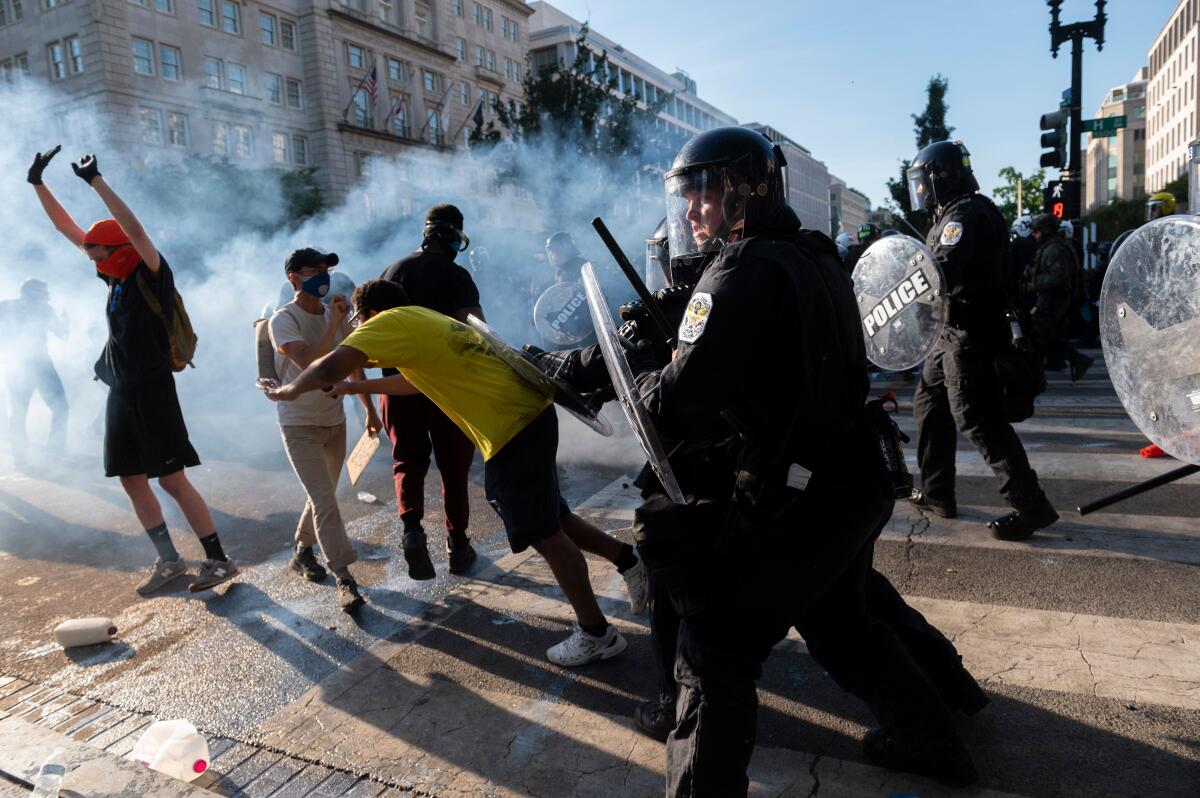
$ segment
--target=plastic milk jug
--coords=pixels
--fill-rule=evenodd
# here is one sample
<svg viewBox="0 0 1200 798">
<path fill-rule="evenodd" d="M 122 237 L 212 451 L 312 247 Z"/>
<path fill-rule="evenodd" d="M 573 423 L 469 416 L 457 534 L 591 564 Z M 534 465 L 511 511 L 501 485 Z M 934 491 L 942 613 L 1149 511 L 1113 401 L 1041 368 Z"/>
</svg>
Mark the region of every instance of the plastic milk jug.
<svg viewBox="0 0 1200 798">
<path fill-rule="evenodd" d="M 143 765 L 175 778 L 187 781 L 195 780 L 207 770 L 209 762 L 209 749 L 205 737 L 186 719 L 154 722 L 143 734 L 128 757 Z"/>
<path fill-rule="evenodd" d="M 109 618 L 97 617 L 67 620 L 56 627 L 54 633 L 56 641 L 65 648 L 111 642 L 112 637 L 117 633 L 117 628 Z"/>
</svg>

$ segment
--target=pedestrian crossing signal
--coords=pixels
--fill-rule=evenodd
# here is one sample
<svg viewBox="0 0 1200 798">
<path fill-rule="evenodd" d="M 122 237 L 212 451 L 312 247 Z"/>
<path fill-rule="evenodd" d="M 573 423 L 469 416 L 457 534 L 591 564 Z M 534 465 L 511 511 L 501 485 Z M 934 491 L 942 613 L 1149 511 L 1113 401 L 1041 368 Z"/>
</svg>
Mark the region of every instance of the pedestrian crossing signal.
<svg viewBox="0 0 1200 798">
<path fill-rule="evenodd" d="M 1052 203 L 1051 210 L 1052 215 L 1061 220 L 1064 216 L 1064 203 L 1060 201 Z"/>
</svg>

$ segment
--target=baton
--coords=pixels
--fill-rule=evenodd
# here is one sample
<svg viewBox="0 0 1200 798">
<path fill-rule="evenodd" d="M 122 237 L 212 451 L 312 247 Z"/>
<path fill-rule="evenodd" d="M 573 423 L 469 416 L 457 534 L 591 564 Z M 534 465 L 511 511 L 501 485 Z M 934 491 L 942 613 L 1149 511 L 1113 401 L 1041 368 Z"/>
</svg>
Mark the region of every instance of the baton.
<svg viewBox="0 0 1200 798">
<path fill-rule="evenodd" d="M 1200 471 L 1200 465 L 1186 465 L 1107 496 L 1085 505 L 1077 507 L 1077 511 L 1082 516 L 1169 483 L 1173 482 Z"/>
<path fill-rule="evenodd" d="M 635 292 L 645 305 L 650 316 L 666 340 L 668 346 L 674 346 L 674 333 L 662 312 L 657 301 L 648 289 L 640 276 L 634 268 L 600 217 L 592 219 L 592 225 L 608 249 L 619 267 L 633 287 Z"/>
</svg>

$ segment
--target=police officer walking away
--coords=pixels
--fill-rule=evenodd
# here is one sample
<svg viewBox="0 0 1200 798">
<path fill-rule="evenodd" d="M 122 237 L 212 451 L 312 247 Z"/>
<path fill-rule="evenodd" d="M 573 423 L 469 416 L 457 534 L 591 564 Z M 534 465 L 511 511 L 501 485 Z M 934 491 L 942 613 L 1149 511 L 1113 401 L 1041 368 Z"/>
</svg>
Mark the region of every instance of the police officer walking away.
<svg viewBox="0 0 1200 798">
<path fill-rule="evenodd" d="M 718 251 L 696 284 L 681 322 L 674 358 L 661 370 L 638 363 L 647 405 L 689 504 L 676 506 L 658 492 L 639 507 L 635 529 L 641 553 L 680 615 L 675 669 L 679 692 L 676 723 L 667 740 L 668 796 L 739 796 L 748 792 L 746 771 L 754 745 L 757 703 L 754 683 L 771 648 L 795 624 L 815 657 L 841 685 L 862 698 L 882 724 L 864 740 L 867 757 L 879 765 L 924 773 L 960 785 L 975 780 L 975 770 L 936 689 L 889 628 L 870 615 L 865 596 L 874 540 L 891 514 L 894 493 L 863 409 L 868 387 L 864 346 L 851 285 L 832 242 L 822 234 L 804 230 L 782 196 L 783 153 L 762 135 L 745 128 L 720 128 L 699 134 L 686 144 L 665 176 L 671 256 Z M 645 473 L 639 483 L 654 494 L 653 477 Z"/>
<path fill-rule="evenodd" d="M 477 556 L 466 535 L 469 518 L 468 476 L 475 449 L 469 438 L 430 400 L 422 394 L 402 396 L 383 396 L 381 403 L 383 424 L 393 444 L 393 465 L 399 516 L 404 528 L 402 546 L 411 578 L 420 580 L 433 579 L 436 573 L 428 553 L 426 536 L 421 524 L 424 508 L 424 482 L 432 452 L 441 475 L 449 567 L 451 574 L 465 573 Z M 459 208 L 443 203 L 428 210 L 420 249 L 386 268 L 380 278 L 403 286 L 413 305 L 424 307 L 465 322 L 469 313 L 483 319 L 478 290 L 469 272 L 455 262 L 455 256 L 469 247 L 469 239 L 463 232 L 464 220 Z M 385 368 L 385 375 L 398 373 Z"/>
<path fill-rule="evenodd" d="M 1033 219 L 1032 226 L 1037 248 L 1023 287 L 1029 301 L 1034 336 L 1040 349 L 1048 361 L 1064 361 L 1069 365 L 1072 382 L 1079 381 L 1095 360 L 1075 350 L 1065 339 L 1063 330 L 1081 274 L 1072 245 L 1059 233 L 1060 221 L 1052 214 L 1040 214 Z"/>
<path fill-rule="evenodd" d="M 907 173 L 913 209 L 933 209 L 936 215 L 926 242 L 938 259 L 947 287 L 949 313 L 941 341 L 925 362 L 914 400 L 922 489 L 913 493 L 913 503 L 946 518 L 956 517 L 955 470 L 956 426 L 976 447 L 1000 481 L 1000 492 L 1015 511 L 988 523 L 997 539 L 1022 541 L 1059 518 L 1042 490 L 1020 441 L 1006 418 L 994 360 L 1007 341 L 1004 282 L 1009 263 L 1007 223 L 992 201 L 979 193 L 967 150 L 960 141 L 932 143 L 919 152 Z"/>
</svg>

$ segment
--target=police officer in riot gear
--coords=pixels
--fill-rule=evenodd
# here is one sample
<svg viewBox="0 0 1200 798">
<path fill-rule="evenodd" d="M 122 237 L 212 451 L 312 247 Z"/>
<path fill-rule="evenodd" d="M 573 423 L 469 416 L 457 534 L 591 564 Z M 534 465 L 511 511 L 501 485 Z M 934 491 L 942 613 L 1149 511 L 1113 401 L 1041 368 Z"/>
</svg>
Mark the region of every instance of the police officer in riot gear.
<svg viewBox="0 0 1200 798">
<path fill-rule="evenodd" d="M 665 177 L 671 254 L 676 257 L 716 250 L 687 303 L 674 357 L 664 368 L 644 371 L 638 379 L 648 392 L 647 405 L 690 503 L 676 506 L 659 493 L 638 508 L 635 530 L 644 559 L 665 588 L 680 619 L 675 669 L 679 691 L 676 724 L 667 741 L 668 796 L 745 795 L 748 785 L 746 770 L 753 747 L 757 703 L 754 685 L 769 649 L 795 624 L 815 657 L 843 687 L 862 697 L 882 724 L 865 739 L 866 754 L 877 764 L 926 773 L 953 783 L 970 783 L 976 774 L 938 692 L 893 632 L 869 613 L 864 595 L 874 541 L 891 514 L 893 489 L 862 411 L 868 387 L 864 346 L 851 285 L 830 239 L 804 229 L 782 197 L 782 153 L 760 134 L 744 128 L 720 128 L 700 134 L 683 147 Z M 654 494 L 653 477 L 645 471 L 639 483 Z"/>
<path fill-rule="evenodd" d="M 1032 222 L 1033 236 L 1038 246 L 1022 287 L 1028 297 L 1034 335 L 1038 345 L 1047 360 L 1064 361 L 1069 364 L 1072 381 L 1079 381 L 1095 360 L 1075 350 L 1063 337 L 1063 327 L 1071 307 L 1076 287 L 1082 275 L 1071 244 L 1066 238 L 1059 234 L 1060 221 L 1051 214 L 1040 214 Z"/>
<path fill-rule="evenodd" d="M 844 258 L 847 272 L 852 273 L 859 259 L 868 247 L 882 236 L 882 230 L 879 225 L 873 222 L 867 222 L 860 226 L 857 232 L 857 240 L 849 248 L 849 252 Z"/>
<path fill-rule="evenodd" d="M 1022 541 L 1059 518 L 1040 486 L 1019 439 L 1006 419 L 995 363 L 996 355 L 1009 343 L 1005 316 L 1005 279 L 1010 257 L 1006 222 L 992 201 L 982 194 L 971 169 L 969 154 L 961 142 L 941 141 L 923 148 L 907 170 L 912 208 L 934 210 L 935 217 L 926 242 L 940 262 L 947 288 L 949 306 L 947 324 L 940 343 L 926 360 L 914 399 L 922 489 L 914 492 L 913 503 L 946 518 L 956 517 L 955 469 L 956 427 L 974 444 L 1000 481 L 1000 491 L 1014 511 L 988 524 L 997 539 Z"/>
<path fill-rule="evenodd" d="M 580 270 L 585 261 L 580 255 L 577 245 L 569 232 L 560 231 L 550 235 L 545 244 L 545 252 L 548 263 L 553 270 L 555 282 L 567 282 L 579 280 Z"/>
</svg>

